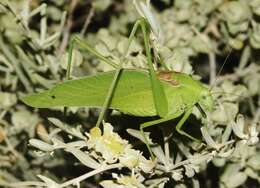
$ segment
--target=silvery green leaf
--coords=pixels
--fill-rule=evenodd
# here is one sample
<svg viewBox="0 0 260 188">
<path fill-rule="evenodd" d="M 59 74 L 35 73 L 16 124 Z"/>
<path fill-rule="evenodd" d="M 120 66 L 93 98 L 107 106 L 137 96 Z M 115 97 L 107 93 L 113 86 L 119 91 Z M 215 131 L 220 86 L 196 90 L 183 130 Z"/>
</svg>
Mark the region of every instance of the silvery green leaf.
<svg viewBox="0 0 260 188">
<path fill-rule="evenodd" d="M 176 185 L 175 188 L 188 188 L 187 185 L 184 184 L 184 183 L 180 183 Z"/>
<path fill-rule="evenodd" d="M 206 14 L 211 14 L 209 13 L 214 12 L 214 9 L 218 8 L 220 4 L 224 2 L 221 0 L 200 0 L 199 2 L 198 0 L 199 8 L 199 13 L 200 11 L 203 16 Z"/>
<path fill-rule="evenodd" d="M 215 166 L 218 167 L 223 167 L 226 163 L 227 159 L 223 158 L 214 158 L 212 161 Z"/>
<path fill-rule="evenodd" d="M 191 166 L 192 165 L 184 165 L 185 171 L 185 175 L 190 178 L 194 176 L 195 175 L 195 171 L 194 170 Z"/>
<path fill-rule="evenodd" d="M 247 175 L 244 172 L 240 171 L 241 167 L 237 164 L 229 164 L 225 169 L 224 173 L 222 174 L 220 179 L 222 184 L 229 188 L 234 188 L 238 187 L 244 183 L 247 179 Z"/>
<path fill-rule="evenodd" d="M 192 14 L 193 13 L 189 10 L 191 9 L 181 9 L 175 12 L 176 19 L 180 22 L 184 22 L 187 21 L 191 18 Z"/>
<path fill-rule="evenodd" d="M 32 74 L 31 75 L 31 79 L 33 79 L 34 84 L 40 83 L 38 84 L 40 84 L 46 88 L 50 88 L 53 87 L 56 82 L 56 81 L 51 80 L 47 79 L 43 78 L 45 77 L 40 76 L 40 74 L 34 73 Z"/>
<path fill-rule="evenodd" d="M 258 66 L 257 66 L 254 64 L 250 64 L 248 68 L 249 71 L 250 69 L 250 73 L 247 73 L 244 78 L 244 82 L 245 82 L 248 88 L 249 94 L 249 95 L 253 96 L 258 94 L 260 91 L 260 85 L 256 83 L 259 83 L 260 79 L 260 75 L 258 74 L 259 70 L 258 71 Z"/>
<path fill-rule="evenodd" d="M 98 52 L 104 56 L 108 57 L 111 56 L 111 52 L 108 48 L 104 43 L 99 43 L 95 45 L 95 48 Z"/>
<path fill-rule="evenodd" d="M 144 143 L 146 143 L 143 136 L 140 131 L 132 129 L 127 129 L 127 132 L 132 136 L 140 140 Z M 151 139 L 150 138 L 150 134 L 149 132 L 145 132 L 145 135 L 148 141 L 148 144 L 152 145 L 153 143 Z"/>
<path fill-rule="evenodd" d="M 45 176 L 41 175 L 37 175 L 39 179 L 40 178 L 43 182 L 45 182 L 47 187 L 50 188 L 59 188 L 59 184 L 56 183 L 56 182 L 49 178 Z"/>
<path fill-rule="evenodd" d="M 259 170 L 260 170 L 260 153 L 259 152 L 249 158 L 247 162 L 247 166 L 248 164 L 252 169 Z"/>
<path fill-rule="evenodd" d="M 245 173 L 241 172 L 236 172 L 238 173 L 231 175 L 230 173 L 229 178 L 222 182 L 224 184 L 229 188 L 235 188 L 240 186 L 244 184 L 247 179 L 247 175 Z"/>
<path fill-rule="evenodd" d="M 205 35 L 197 35 L 191 39 L 191 46 L 194 50 L 195 51 L 198 53 L 208 53 L 212 51 L 212 47 L 211 42 L 207 36 Z"/>
<path fill-rule="evenodd" d="M 243 48 L 245 39 L 244 37 L 248 37 L 246 35 L 238 34 L 237 36 L 233 38 L 234 37 L 229 37 L 228 42 L 229 45 L 233 48 L 237 50 L 241 50 Z"/>
<path fill-rule="evenodd" d="M 248 4 L 242 1 L 228 1 L 222 5 L 220 9 L 222 14 L 223 18 L 229 22 L 234 24 L 243 22 L 247 20 L 251 17 L 251 12 L 249 7 Z"/>
<path fill-rule="evenodd" d="M 255 154 L 255 147 L 248 146 L 248 144 L 243 140 L 236 142 L 236 145 L 233 153 L 232 156 L 233 157 L 235 158 L 246 159 Z"/>
<path fill-rule="evenodd" d="M 234 147 L 232 148 L 228 148 L 227 152 L 225 149 L 225 147 L 218 153 L 218 157 L 225 158 L 227 158 L 228 159 L 233 153 L 235 149 Z"/>
<path fill-rule="evenodd" d="M 73 67 L 77 67 L 81 65 L 83 61 L 83 58 L 81 54 L 78 50 L 74 49 L 73 50 L 72 54 L 71 69 L 73 69 Z M 61 59 L 60 62 L 62 68 L 66 70 L 67 70 L 68 62 L 68 55 L 69 53 L 68 52 L 63 54 Z"/>
<path fill-rule="evenodd" d="M 202 127 L 201 130 L 202 135 L 204 139 L 209 146 L 218 150 L 219 149 L 219 145 L 215 142 L 209 134 L 206 128 L 204 127 Z"/>
<path fill-rule="evenodd" d="M 201 165 L 205 163 L 207 163 L 211 160 L 212 156 L 210 155 L 205 155 L 197 154 L 198 153 L 194 154 L 195 155 L 191 156 L 188 158 L 191 164 L 195 166 Z"/>
<path fill-rule="evenodd" d="M 156 188 L 154 187 L 159 188 L 164 188 L 166 183 L 169 181 L 169 178 L 167 178 L 163 177 L 165 178 L 160 178 L 148 180 L 144 183 L 147 185 L 147 188 Z"/>
<path fill-rule="evenodd" d="M 184 170 L 181 169 L 176 170 L 172 171 L 171 177 L 176 181 L 181 181 L 183 178 L 182 171 Z"/>
<path fill-rule="evenodd" d="M 191 22 L 189 23 L 193 25 L 197 27 L 196 28 L 200 30 L 206 27 L 207 27 L 208 22 L 209 20 L 207 19 L 209 18 L 204 15 L 198 14 L 195 16 L 193 14 L 189 21 Z"/>
<path fill-rule="evenodd" d="M 221 139 L 221 143 L 225 143 L 228 142 L 229 139 L 232 132 L 232 126 L 229 124 L 228 124 L 225 129 L 223 134 L 222 135 Z"/>
<path fill-rule="evenodd" d="M 55 118 L 48 118 L 48 120 L 54 124 L 56 126 L 66 132 L 74 136 L 85 140 L 86 138 L 80 131 L 79 129 L 71 127 L 72 126 L 69 126 L 66 124 Z"/>
<path fill-rule="evenodd" d="M 155 146 L 157 147 L 152 147 L 152 150 L 156 157 L 158 161 L 159 162 L 160 162 L 165 165 L 166 168 L 170 168 L 169 163 L 171 161 L 167 160 L 167 159 L 164 152 L 161 147 L 162 146 Z M 167 165 L 168 163 L 168 167 Z"/>
<path fill-rule="evenodd" d="M 62 16 L 62 11 L 61 11 L 56 7 L 52 6 L 48 6 L 48 8 L 46 10 L 46 15 L 49 19 L 50 17 L 51 19 L 56 21 L 56 22 L 60 21 L 60 19 Z"/>
<path fill-rule="evenodd" d="M 258 174 L 258 171 L 255 171 L 251 168 L 246 168 L 244 172 L 248 175 L 247 176 L 258 181 L 258 184 L 260 182 L 260 178 Z"/>
<path fill-rule="evenodd" d="M 230 33 L 234 35 L 237 34 L 239 34 L 241 32 L 247 31 L 249 27 L 249 22 L 247 21 L 240 23 L 232 23 L 228 22 L 227 25 Z M 239 49 L 241 48 L 237 48 L 235 49 Z"/>
<path fill-rule="evenodd" d="M 64 149 L 67 149 L 65 150 L 73 154 L 81 163 L 90 168 L 95 169 L 99 168 L 100 166 L 100 164 L 91 157 L 89 156 L 90 155 L 84 152 L 79 149 L 72 147 L 68 147 Z"/>
<path fill-rule="evenodd" d="M 82 148 L 87 146 L 86 143 L 86 141 L 78 140 L 80 141 L 75 141 L 67 143 L 68 148 L 69 147 Z"/>
<path fill-rule="evenodd" d="M 189 74 L 193 71 L 191 66 L 191 62 L 189 60 L 189 53 L 190 53 L 189 49 L 181 48 L 176 48 L 173 52 L 171 56 L 169 56 L 166 58 L 164 58 L 165 63 L 171 71 L 172 70 L 179 72 L 182 72 L 188 74 Z"/>
<path fill-rule="evenodd" d="M 93 7 L 98 11 L 103 11 L 109 7 L 112 3 L 112 1 L 110 0 L 95 0 L 93 3 Z"/>
<path fill-rule="evenodd" d="M 30 139 L 29 142 L 30 145 L 42 151 L 49 152 L 53 151 L 55 149 L 53 145 L 47 143 L 42 141 L 43 140 L 35 139 Z"/>
<path fill-rule="evenodd" d="M 251 0 L 249 4 L 251 7 L 254 13 L 255 14 L 259 16 L 260 16 L 260 0 Z"/>
<path fill-rule="evenodd" d="M 217 123 L 225 125 L 236 117 L 236 115 L 238 112 L 238 105 L 236 104 L 231 103 L 227 102 L 225 102 L 222 104 L 212 113 L 210 115 L 211 120 L 216 122 Z"/>
<path fill-rule="evenodd" d="M 184 0 L 186 1 L 181 0 L 178 0 L 174 1 L 174 7 L 178 8 L 179 9 L 187 9 L 191 8 L 192 4 L 193 6 L 193 1 L 191 0 Z"/>
<path fill-rule="evenodd" d="M 249 38 L 250 44 L 251 44 L 253 48 L 259 49 L 260 47 L 260 24 L 256 22 L 253 21 L 252 24 L 253 28 L 250 32 L 249 34 Z"/>
<path fill-rule="evenodd" d="M 115 49 L 119 40 L 116 37 L 112 36 L 112 35 L 108 30 L 104 29 L 100 29 L 97 34 L 97 37 L 99 37 L 101 41 L 106 47 L 109 51 L 111 51 Z M 101 54 L 106 55 L 106 54 L 101 53 Z"/>
<path fill-rule="evenodd" d="M 15 103 L 16 105 L 17 99 L 16 95 L 11 93 L 5 92 L 0 92 L 0 109 L 3 109 L 8 108 L 14 105 Z"/>
<path fill-rule="evenodd" d="M 29 133 L 30 137 L 33 137 L 35 133 L 35 126 L 39 123 L 39 119 L 38 115 L 30 113 L 31 112 L 24 110 L 20 110 L 22 111 L 18 111 L 14 112 L 11 118 L 11 121 L 14 126 L 12 127 L 12 131 L 16 132 L 25 131 Z"/>
<path fill-rule="evenodd" d="M 246 143 L 250 146 L 256 145 L 259 141 L 258 134 L 260 133 L 257 131 L 257 127 L 256 123 L 252 125 L 249 127 L 249 137 L 250 135 L 248 142 Z"/>
<path fill-rule="evenodd" d="M 235 85 L 230 81 L 226 80 L 226 82 L 225 80 L 221 86 L 222 90 L 223 88 L 223 92 L 222 96 L 226 99 L 224 100 L 233 101 L 237 101 L 242 98 L 247 96 L 247 92 L 248 92 L 247 88 L 243 85 L 239 84 L 240 85 Z"/>
<path fill-rule="evenodd" d="M 244 132 L 245 127 L 244 116 L 240 114 L 239 113 L 236 120 L 236 124 L 234 121 L 231 121 L 231 125 L 234 132 L 240 139 L 248 139 L 248 134 L 247 136 Z"/>
</svg>

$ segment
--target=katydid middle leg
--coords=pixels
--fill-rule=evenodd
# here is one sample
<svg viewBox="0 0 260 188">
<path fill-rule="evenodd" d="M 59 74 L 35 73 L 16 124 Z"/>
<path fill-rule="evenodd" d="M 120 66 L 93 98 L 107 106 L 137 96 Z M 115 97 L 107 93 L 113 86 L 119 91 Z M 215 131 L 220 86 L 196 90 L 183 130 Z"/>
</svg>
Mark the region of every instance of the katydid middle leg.
<svg viewBox="0 0 260 188">
<path fill-rule="evenodd" d="M 144 123 L 140 125 L 140 131 L 143 137 L 147 148 L 153 160 L 154 158 L 155 160 L 155 158 L 150 146 L 149 147 L 149 143 L 147 137 L 146 137 L 143 129 L 149 127 L 165 122 L 166 122 L 175 118 L 176 118 L 175 114 L 174 116 L 170 116 L 168 117 L 155 120 L 147 122 Z"/>
<path fill-rule="evenodd" d="M 140 125 L 140 130 L 143 137 L 145 141 L 145 143 L 147 147 L 149 152 L 153 159 L 154 159 L 154 154 L 152 152 L 151 148 L 150 148 L 148 140 L 145 135 L 143 129 L 149 127 L 165 122 L 176 118 L 176 115 L 174 114 L 167 117 L 160 119 L 148 122 L 146 122 Z M 184 112 L 184 114 L 179 122 L 177 123 L 176 128 L 176 129 L 178 133 L 187 137 L 194 141 L 198 142 L 202 142 L 201 141 L 197 139 L 185 132 L 181 129 L 184 124 L 188 118 L 191 114 L 192 112 L 192 108 L 189 108 L 188 110 Z"/>
</svg>

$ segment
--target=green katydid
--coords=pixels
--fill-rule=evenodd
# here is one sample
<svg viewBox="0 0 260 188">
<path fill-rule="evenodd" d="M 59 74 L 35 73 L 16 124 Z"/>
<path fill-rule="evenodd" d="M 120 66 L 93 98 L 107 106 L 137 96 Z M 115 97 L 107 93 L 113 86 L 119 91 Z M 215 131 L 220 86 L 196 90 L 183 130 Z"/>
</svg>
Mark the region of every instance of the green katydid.
<svg viewBox="0 0 260 188">
<path fill-rule="evenodd" d="M 148 37 L 148 25 L 145 19 L 140 19 L 135 24 L 129 38 L 129 41 L 125 56 L 138 27 L 140 26 L 144 39 L 144 43 L 149 71 L 141 70 L 132 70 L 122 69 L 123 60 L 118 65 L 105 57 L 87 44 L 82 42 L 78 38 L 74 38 L 70 49 L 67 78 L 69 78 L 70 67 L 72 56 L 73 43 L 76 42 L 82 47 L 92 53 L 105 62 L 116 68 L 115 71 L 106 72 L 73 80 L 66 81 L 57 85 L 53 88 L 41 93 L 32 94 L 22 98 L 23 102 L 30 106 L 40 108 L 45 108 L 61 106 L 71 107 L 72 106 L 83 106 L 103 108 L 102 112 L 104 112 L 106 108 L 115 109 L 123 113 L 138 116 L 159 116 L 159 119 L 144 123 L 140 125 L 140 130 L 146 141 L 146 145 L 151 155 L 153 156 L 152 152 L 142 129 L 174 119 L 183 115 L 181 119 L 176 125 L 176 129 L 179 133 L 188 137 L 191 139 L 196 140 L 195 138 L 185 132 L 181 129 L 185 122 L 192 112 L 193 107 L 196 106 L 202 112 L 207 111 L 211 111 L 213 107 L 213 99 L 210 90 L 201 83 L 190 76 L 184 73 L 169 71 L 156 72 L 153 67 L 152 62 L 151 48 Z M 102 120 L 105 113 L 101 113 L 100 118 Z"/>
</svg>

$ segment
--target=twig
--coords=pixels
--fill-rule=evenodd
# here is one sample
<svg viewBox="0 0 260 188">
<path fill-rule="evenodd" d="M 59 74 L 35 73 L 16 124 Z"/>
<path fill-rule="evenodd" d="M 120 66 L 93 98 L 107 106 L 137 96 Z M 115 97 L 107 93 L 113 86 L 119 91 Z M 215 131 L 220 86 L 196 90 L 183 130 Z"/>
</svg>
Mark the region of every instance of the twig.
<svg viewBox="0 0 260 188">
<path fill-rule="evenodd" d="M 79 1 L 77 0 L 72 0 L 70 6 L 69 12 L 68 14 L 68 18 L 66 26 L 64 30 L 63 37 L 59 48 L 57 53 L 59 57 L 64 52 L 67 46 L 70 35 L 70 31 L 73 24 L 72 25 L 73 21 L 73 13 Z"/>
<path fill-rule="evenodd" d="M 84 36 L 89 25 L 93 16 L 94 16 L 94 9 L 91 5 L 91 7 L 87 16 L 86 15 L 86 19 L 82 29 L 80 33 L 81 36 L 83 37 Z"/>
<path fill-rule="evenodd" d="M 76 185 L 77 183 L 82 181 L 90 177 L 108 170 L 122 168 L 123 166 L 122 164 L 118 163 L 115 164 L 103 166 L 102 167 L 87 173 L 83 175 L 68 181 L 64 183 L 59 186 L 60 188 L 69 186 L 70 185 Z"/>
<path fill-rule="evenodd" d="M 214 52 L 210 51 L 208 54 L 209 58 L 210 72 L 210 85 L 211 85 L 215 82 L 216 78 L 216 57 Z"/>
</svg>

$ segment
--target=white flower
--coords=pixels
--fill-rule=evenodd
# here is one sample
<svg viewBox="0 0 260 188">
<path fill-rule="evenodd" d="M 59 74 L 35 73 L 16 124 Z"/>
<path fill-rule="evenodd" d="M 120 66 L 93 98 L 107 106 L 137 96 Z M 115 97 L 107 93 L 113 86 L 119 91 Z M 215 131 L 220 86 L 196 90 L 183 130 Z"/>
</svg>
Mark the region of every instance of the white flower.
<svg viewBox="0 0 260 188">
<path fill-rule="evenodd" d="M 113 132 L 113 128 L 111 124 L 107 123 L 104 123 L 103 128 L 104 126 L 103 136 L 101 130 L 97 127 L 95 127 L 91 129 L 89 134 L 88 135 L 89 139 L 87 143 L 88 148 L 92 148 L 97 152 L 101 153 L 102 157 L 109 163 L 113 163 L 118 160 L 119 156 L 122 155 L 125 149 L 131 147 L 128 143 L 128 141 L 121 138 L 118 134 Z"/>
<path fill-rule="evenodd" d="M 142 180 L 133 174 L 130 176 L 122 176 L 124 175 L 118 176 L 117 174 L 113 174 L 113 178 L 117 179 L 115 180 L 106 180 L 101 182 L 100 184 L 105 188 L 145 188 L 145 185 L 142 184 Z"/>
<path fill-rule="evenodd" d="M 183 179 L 182 170 L 183 169 L 180 169 L 172 171 L 172 177 L 175 181 L 179 181 Z"/>
<path fill-rule="evenodd" d="M 122 164 L 127 167 L 131 169 L 134 168 L 138 168 L 142 170 L 143 172 L 148 173 L 152 171 L 156 164 L 156 161 L 151 160 L 147 160 L 144 156 L 142 156 L 141 152 L 130 148 L 126 148 L 123 155 L 119 158 L 121 164 Z"/>
<path fill-rule="evenodd" d="M 90 149 L 94 149 L 96 153 L 102 154 L 101 155 L 103 159 L 104 157 L 105 162 L 110 163 L 114 163 L 118 161 L 123 165 L 128 168 L 131 169 L 137 169 L 141 170 L 146 173 L 148 173 L 152 171 L 156 164 L 156 161 L 148 160 L 143 156 L 142 155 L 140 151 L 134 150 L 130 144 L 128 144 L 128 141 L 121 138 L 118 134 L 113 132 L 113 128 L 111 124 L 107 123 L 104 123 L 104 128 L 103 135 L 101 130 L 97 127 L 95 127 L 91 129 L 89 134 L 87 134 L 89 138 L 87 142 L 87 147 Z"/>
</svg>

